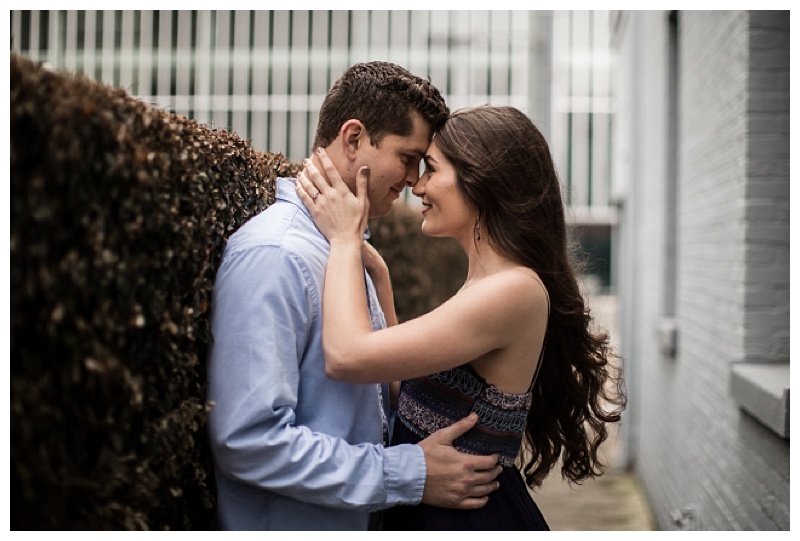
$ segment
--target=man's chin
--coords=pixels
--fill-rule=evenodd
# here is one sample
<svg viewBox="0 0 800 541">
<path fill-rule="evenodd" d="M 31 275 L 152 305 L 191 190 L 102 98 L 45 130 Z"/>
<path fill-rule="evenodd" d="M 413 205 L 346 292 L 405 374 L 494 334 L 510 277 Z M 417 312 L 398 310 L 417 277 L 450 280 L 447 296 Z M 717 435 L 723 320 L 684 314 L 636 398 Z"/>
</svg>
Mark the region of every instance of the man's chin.
<svg viewBox="0 0 800 541">
<path fill-rule="evenodd" d="M 394 202 L 383 201 L 381 204 L 377 205 L 370 204 L 369 215 L 370 218 L 375 218 L 387 216 L 391 211 L 393 207 Z"/>
</svg>

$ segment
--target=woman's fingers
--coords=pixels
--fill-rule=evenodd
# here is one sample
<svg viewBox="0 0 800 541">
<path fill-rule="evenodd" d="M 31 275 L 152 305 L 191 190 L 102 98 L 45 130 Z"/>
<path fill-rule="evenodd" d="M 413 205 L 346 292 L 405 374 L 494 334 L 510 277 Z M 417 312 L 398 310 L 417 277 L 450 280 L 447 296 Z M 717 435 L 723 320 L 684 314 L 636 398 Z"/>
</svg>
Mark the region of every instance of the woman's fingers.
<svg viewBox="0 0 800 541">
<path fill-rule="evenodd" d="M 344 189 L 349 190 L 349 189 L 343 180 L 335 166 L 328 156 L 324 148 L 320 147 L 317 151 L 318 156 L 332 187 L 336 189 Z"/>
<path fill-rule="evenodd" d="M 302 171 L 297 176 L 295 184 L 296 193 L 297 193 L 303 203 L 310 208 L 314 203 L 319 193 L 314 185 L 306 176 Z"/>
<path fill-rule="evenodd" d="M 304 189 L 313 197 L 316 194 L 322 192 L 324 194 L 326 189 L 331 189 L 330 186 L 311 159 L 303 159 L 304 170 L 300 173 L 305 177 Z M 300 178 L 300 174 L 298 174 L 298 179 Z"/>
</svg>

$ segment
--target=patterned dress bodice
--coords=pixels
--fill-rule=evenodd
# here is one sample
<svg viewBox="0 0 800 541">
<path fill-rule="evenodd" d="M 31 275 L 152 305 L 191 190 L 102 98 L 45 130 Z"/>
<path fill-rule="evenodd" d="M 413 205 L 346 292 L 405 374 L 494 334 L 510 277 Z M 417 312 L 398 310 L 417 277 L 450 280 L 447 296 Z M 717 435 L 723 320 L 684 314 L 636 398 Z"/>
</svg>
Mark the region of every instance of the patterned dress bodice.
<svg viewBox="0 0 800 541">
<path fill-rule="evenodd" d="M 480 455 L 499 454 L 501 465 L 512 466 L 519 452 L 528 414 L 532 401 L 531 390 L 523 394 L 507 393 L 488 383 L 467 363 L 458 367 L 431 375 L 402 382 L 398 408 L 398 420 L 422 439 L 439 429 L 446 427 L 474 412 L 478 414 L 478 425 L 454 442 L 454 447 L 463 452 Z"/>
</svg>

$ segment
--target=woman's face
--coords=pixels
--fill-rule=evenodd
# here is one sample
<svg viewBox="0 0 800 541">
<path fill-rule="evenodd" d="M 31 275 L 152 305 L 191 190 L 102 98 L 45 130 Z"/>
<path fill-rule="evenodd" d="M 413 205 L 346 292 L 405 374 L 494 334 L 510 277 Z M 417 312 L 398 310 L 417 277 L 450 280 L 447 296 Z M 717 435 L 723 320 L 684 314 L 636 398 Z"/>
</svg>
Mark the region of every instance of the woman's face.
<svg viewBox="0 0 800 541">
<path fill-rule="evenodd" d="M 427 235 L 437 237 L 453 237 L 471 242 L 477 217 L 477 209 L 464 196 L 458 188 L 456 171 L 453 166 L 438 149 L 434 139 L 430 145 L 424 158 L 425 170 L 415 187 L 411 192 L 422 199 L 424 220 L 422 226 L 422 231 Z"/>
</svg>

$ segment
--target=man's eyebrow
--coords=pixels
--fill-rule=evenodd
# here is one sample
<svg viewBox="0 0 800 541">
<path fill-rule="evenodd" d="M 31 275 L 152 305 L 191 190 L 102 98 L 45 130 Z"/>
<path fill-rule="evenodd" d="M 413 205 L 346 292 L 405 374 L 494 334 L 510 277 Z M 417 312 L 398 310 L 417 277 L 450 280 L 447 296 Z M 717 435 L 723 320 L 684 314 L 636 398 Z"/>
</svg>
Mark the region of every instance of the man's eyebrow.
<svg viewBox="0 0 800 541">
<path fill-rule="evenodd" d="M 405 149 L 401 152 L 407 154 L 411 154 L 420 158 L 420 159 L 424 159 L 425 157 L 425 152 L 417 149 Z"/>
</svg>

